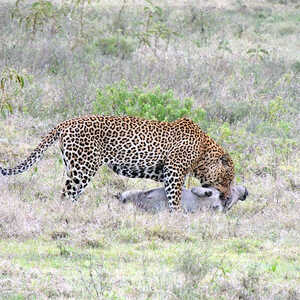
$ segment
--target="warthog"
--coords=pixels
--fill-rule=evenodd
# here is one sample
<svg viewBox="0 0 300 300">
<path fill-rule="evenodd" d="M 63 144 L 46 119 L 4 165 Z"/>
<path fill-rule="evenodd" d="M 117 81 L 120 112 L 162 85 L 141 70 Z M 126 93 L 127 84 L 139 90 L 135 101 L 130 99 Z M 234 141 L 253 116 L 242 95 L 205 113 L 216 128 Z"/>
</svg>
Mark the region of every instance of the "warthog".
<svg viewBox="0 0 300 300">
<path fill-rule="evenodd" d="M 221 193 L 216 189 L 212 187 L 207 188 L 201 187 L 194 187 L 191 189 L 183 189 L 181 205 L 184 211 L 189 212 L 193 212 L 204 209 L 223 212 L 227 211 L 240 200 L 244 201 L 248 195 L 248 190 L 243 186 L 239 185 L 231 188 L 231 197 L 226 200 L 221 200 Z M 139 208 L 145 210 L 145 211 L 156 212 L 168 209 L 168 203 L 164 188 L 156 188 L 148 191 L 136 190 L 126 191 L 118 195 L 117 198 L 123 203 L 132 203 Z"/>
</svg>

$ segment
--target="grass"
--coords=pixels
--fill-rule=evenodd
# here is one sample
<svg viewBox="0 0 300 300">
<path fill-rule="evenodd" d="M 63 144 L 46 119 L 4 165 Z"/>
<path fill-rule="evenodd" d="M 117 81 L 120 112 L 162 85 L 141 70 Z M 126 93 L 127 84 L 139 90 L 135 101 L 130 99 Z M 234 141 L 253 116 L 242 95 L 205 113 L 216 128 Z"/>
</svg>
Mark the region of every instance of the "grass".
<svg viewBox="0 0 300 300">
<path fill-rule="evenodd" d="M 246 201 L 236 206 L 225 215 L 205 212 L 190 215 L 162 213 L 155 215 L 144 213 L 129 205 L 121 206 L 113 195 L 121 191 L 136 188 L 146 189 L 158 186 L 155 182 L 117 176 L 105 167 L 101 169 L 76 205 L 60 201 L 60 193 L 64 180 L 63 166 L 57 147 L 50 148 L 37 166 L 20 176 L 0 178 L 0 298 L 7 299 L 234 299 L 298 299 L 300 295 L 300 223 L 299 158 L 300 143 L 299 27 L 300 17 L 297 1 L 209 1 L 192 1 L 188 6 L 180 2 L 153 3 L 162 9 L 162 14 L 156 11 L 147 30 L 147 9 L 153 9 L 150 3 L 142 2 L 138 5 L 121 1 L 93 3 L 85 6 L 83 24 L 80 20 L 80 8 L 70 1 L 74 14 L 60 15 L 34 32 L 23 22 L 20 27 L 18 16 L 11 20 L 14 0 L 0 3 L 0 75 L 8 68 L 24 78 L 24 87 L 18 80 L 6 78 L 5 92 L 1 98 L 11 109 L 3 109 L 0 118 L 0 166 L 12 166 L 26 157 L 49 129 L 67 118 L 92 112 L 97 94 L 108 85 L 114 85 L 126 80 L 128 90 L 136 87 L 150 91 L 159 86 L 162 93 L 172 90 L 175 99 L 192 98 L 195 106 L 206 111 L 200 126 L 231 153 L 236 167 L 236 182 L 246 186 L 250 194 Z M 20 13 L 27 14 L 30 2 L 23 5 Z"/>
<path fill-rule="evenodd" d="M 6 278 L 10 278 L 12 282 L 18 284 L 20 277 L 27 276 L 31 277 L 27 286 L 19 289 L 26 297 L 28 289 L 35 295 L 49 296 L 51 292 L 60 296 L 70 293 L 69 297 L 90 297 L 85 285 L 88 281 L 89 288 L 93 288 L 91 281 L 91 272 L 104 277 L 102 282 L 96 281 L 97 289 L 107 289 L 103 293 L 113 294 L 128 298 L 135 297 L 134 293 L 142 294 L 151 292 L 151 285 L 153 297 L 165 298 L 168 294 L 159 289 L 173 286 L 196 284 L 189 293 L 195 292 L 200 295 L 206 290 L 213 297 L 217 297 L 218 293 L 213 289 L 220 289 L 225 283 L 233 285 L 238 289 L 244 289 L 247 293 L 252 291 L 249 285 L 254 285 L 258 290 L 262 288 L 258 281 L 271 283 L 280 286 L 285 286 L 288 280 L 290 289 L 297 291 L 297 283 L 299 279 L 299 260 L 292 259 L 292 253 L 296 250 L 289 247 L 281 247 L 280 251 L 286 252 L 286 257 L 278 257 L 278 249 L 273 249 L 267 241 L 261 240 L 242 240 L 238 239 L 198 242 L 166 242 L 162 240 L 144 240 L 137 243 L 129 243 L 121 238 L 116 240 L 108 247 L 100 248 L 76 246 L 70 246 L 66 240 L 59 244 L 46 238 L 41 238 L 37 240 L 15 241 L 2 242 L 0 247 L 2 255 L 1 276 L 4 284 Z M 45 282 L 50 275 L 56 280 L 48 285 L 46 292 L 40 284 L 35 286 L 37 280 L 41 283 Z M 251 276 L 256 276 L 253 283 L 248 281 Z M 161 282 L 167 275 L 169 282 Z M 266 295 L 272 296 L 273 291 L 269 290 Z M 58 282 L 64 287 L 62 291 L 60 286 L 55 286 Z M 159 247 L 153 247 L 153 243 L 159 243 Z M 229 295 L 234 291 L 228 291 Z M 163 287 L 159 287 L 162 283 Z"/>
</svg>

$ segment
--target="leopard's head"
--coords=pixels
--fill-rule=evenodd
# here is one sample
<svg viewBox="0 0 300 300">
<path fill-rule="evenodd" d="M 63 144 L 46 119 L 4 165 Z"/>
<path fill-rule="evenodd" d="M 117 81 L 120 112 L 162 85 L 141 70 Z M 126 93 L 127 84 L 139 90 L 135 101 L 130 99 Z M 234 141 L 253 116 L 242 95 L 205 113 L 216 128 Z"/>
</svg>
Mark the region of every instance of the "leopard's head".
<svg viewBox="0 0 300 300">
<path fill-rule="evenodd" d="M 235 174 L 233 161 L 228 153 L 220 153 L 213 151 L 210 153 L 206 153 L 205 157 L 200 160 L 196 165 L 193 170 L 194 176 L 200 180 L 202 186 L 207 187 L 211 186 L 214 187 L 220 191 L 223 198 L 226 199 L 230 196 L 231 192 L 231 187 Z"/>
</svg>

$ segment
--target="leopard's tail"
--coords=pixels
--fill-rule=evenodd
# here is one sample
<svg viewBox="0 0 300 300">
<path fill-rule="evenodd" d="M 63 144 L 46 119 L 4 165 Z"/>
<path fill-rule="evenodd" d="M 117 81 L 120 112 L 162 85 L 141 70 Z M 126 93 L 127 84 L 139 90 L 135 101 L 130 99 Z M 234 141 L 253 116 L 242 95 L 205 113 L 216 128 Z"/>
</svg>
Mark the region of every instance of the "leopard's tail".
<svg viewBox="0 0 300 300">
<path fill-rule="evenodd" d="M 57 127 L 53 129 L 44 137 L 43 137 L 40 143 L 26 159 L 15 167 L 11 168 L 2 168 L 0 165 L 0 173 L 4 176 L 14 175 L 19 174 L 24 172 L 37 162 L 42 158 L 44 152 L 58 139 L 59 135 L 59 127 Z"/>
</svg>

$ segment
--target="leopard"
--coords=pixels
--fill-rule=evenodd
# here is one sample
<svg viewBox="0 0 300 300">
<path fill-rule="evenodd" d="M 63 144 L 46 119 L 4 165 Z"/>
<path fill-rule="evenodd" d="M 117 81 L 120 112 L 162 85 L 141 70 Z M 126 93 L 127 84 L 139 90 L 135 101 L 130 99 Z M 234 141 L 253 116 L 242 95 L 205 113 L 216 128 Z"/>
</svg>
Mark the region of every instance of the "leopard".
<svg viewBox="0 0 300 300">
<path fill-rule="evenodd" d="M 230 155 L 212 138 L 207 134 L 193 121 L 187 118 L 181 118 L 171 122 L 144 119 L 139 117 L 127 116 L 86 115 L 61 122 L 44 136 L 38 145 L 26 159 L 13 168 L 5 168 L 0 166 L 0 174 L 7 176 L 23 173 L 40 160 L 47 149 L 57 141 L 61 152 L 66 175 L 66 179 L 60 198 L 76 201 L 85 189 L 100 167 L 105 164 L 117 174 L 131 178 L 144 178 L 163 183 L 164 185 L 170 211 L 178 210 L 180 206 L 181 196 L 186 176 L 190 175 L 196 177 L 203 187 L 214 187 L 220 191 L 224 200 L 228 199 L 235 174 L 233 161 Z"/>
</svg>

